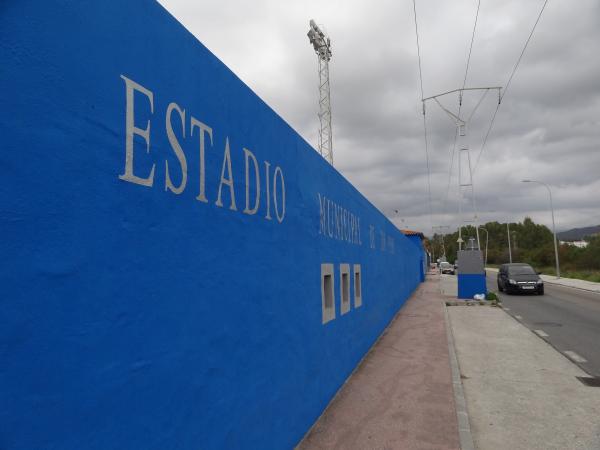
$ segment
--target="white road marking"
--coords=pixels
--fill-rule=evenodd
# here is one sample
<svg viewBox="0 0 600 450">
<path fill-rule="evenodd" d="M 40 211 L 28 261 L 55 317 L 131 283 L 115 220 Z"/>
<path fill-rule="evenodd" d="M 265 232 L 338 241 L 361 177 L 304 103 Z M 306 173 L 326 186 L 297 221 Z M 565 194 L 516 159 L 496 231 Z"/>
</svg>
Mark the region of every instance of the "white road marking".
<svg viewBox="0 0 600 450">
<path fill-rule="evenodd" d="M 542 330 L 533 330 L 537 335 L 543 338 L 546 338 L 550 336 Z"/>
<path fill-rule="evenodd" d="M 579 363 L 585 363 L 588 361 L 587 360 L 576 353 L 572 351 L 564 351 L 564 354 L 568 356 L 572 361 Z"/>
<path fill-rule="evenodd" d="M 504 307 L 503 309 L 506 311 L 510 311 L 510 308 Z"/>
<path fill-rule="evenodd" d="M 518 320 L 522 320 L 522 316 L 518 315 L 517 315 L 514 317 Z"/>
</svg>

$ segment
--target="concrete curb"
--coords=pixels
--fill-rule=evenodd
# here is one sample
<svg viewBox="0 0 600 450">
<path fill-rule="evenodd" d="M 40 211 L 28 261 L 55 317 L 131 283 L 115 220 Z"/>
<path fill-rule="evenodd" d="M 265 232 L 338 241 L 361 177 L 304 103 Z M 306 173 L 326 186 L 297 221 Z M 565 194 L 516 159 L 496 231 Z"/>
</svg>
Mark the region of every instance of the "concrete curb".
<svg viewBox="0 0 600 450">
<path fill-rule="evenodd" d="M 444 313 L 446 328 L 449 351 L 450 365 L 452 373 L 452 378 L 455 404 L 458 424 L 458 428 L 461 450 L 475 450 L 473 439 L 471 432 L 470 425 L 465 396 L 461 379 L 460 370 L 456 354 L 453 335 L 448 314 L 447 308 L 444 304 Z"/>
<path fill-rule="evenodd" d="M 544 282 L 545 283 L 550 284 L 556 286 L 561 286 L 584 291 L 588 292 L 599 293 L 600 293 L 600 287 L 591 287 L 577 286 L 569 284 L 558 282 L 554 280 L 551 279 L 549 280 L 543 277 L 542 278 Z M 585 280 L 575 280 L 578 281 L 584 281 L 585 283 Z M 592 282 L 587 282 L 590 283 Z"/>
</svg>

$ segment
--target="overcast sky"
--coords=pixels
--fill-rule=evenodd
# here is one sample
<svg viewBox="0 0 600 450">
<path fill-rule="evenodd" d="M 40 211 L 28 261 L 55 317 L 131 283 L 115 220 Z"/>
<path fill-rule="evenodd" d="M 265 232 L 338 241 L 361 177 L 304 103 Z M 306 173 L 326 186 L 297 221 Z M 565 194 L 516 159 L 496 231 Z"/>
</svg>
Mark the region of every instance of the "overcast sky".
<svg viewBox="0 0 600 450">
<path fill-rule="evenodd" d="M 430 156 L 432 217 L 429 212 L 426 165 L 417 52 L 412 1 L 376 0 L 281 2 L 277 0 L 231 1 L 160 0 L 159 2 L 311 144 L 317 148 L 318 118 L 317 59 L 306 35 L 312 17 L 331 37 L 333 56 L 330 69 L 335 167 L 398 226 L 421 230 L 430 235 L 432 225 L 458 226 L 458 145 L 449 177 L 455 126 L 437 104 L 428 102 L 426 115 Z M 522 221 L 526 215 L 551 227 L 548 191 L 543 186 L 519 182 L 525 178 L 543 181 L 551 185 L 558 230 L 600 224 L 600 6 L 599 0 L 549 1 L 497 114 L 492 131 L 473 176 L 479 221 Z M 478 0 L 416 0 L 425 97 L 462 87 Z M 543 0 L 481 1 L 466 87 L 505 86 L 541 8 Z M 490 91 L 483 99 L 466 130 L 471 160 L 474 167 L 498 100 L 496 93 Z M 483 92 L 465 93 L 461 114 L 467 118 Z M 463 221 L 474 219 L 470 189 L 464 190 Z M 459 97 L 453 94 L 440 99 L 445 107 L 457 113 Z"/>
</svg>

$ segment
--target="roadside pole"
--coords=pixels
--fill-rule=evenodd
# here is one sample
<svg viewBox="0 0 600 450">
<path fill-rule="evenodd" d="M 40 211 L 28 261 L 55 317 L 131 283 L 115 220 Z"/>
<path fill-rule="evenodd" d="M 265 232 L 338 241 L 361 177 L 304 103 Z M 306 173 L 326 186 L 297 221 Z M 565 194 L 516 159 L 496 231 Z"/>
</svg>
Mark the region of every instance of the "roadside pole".
<svg viewBox="0 0 600 450">
<path fill-rule="evenodd" d="M 508 240 L 509 258 L 509 262 L 512 263 L 512 258 L 510 233 L 509 223 L 507 221 L 507 236 Z"/>
</svg>

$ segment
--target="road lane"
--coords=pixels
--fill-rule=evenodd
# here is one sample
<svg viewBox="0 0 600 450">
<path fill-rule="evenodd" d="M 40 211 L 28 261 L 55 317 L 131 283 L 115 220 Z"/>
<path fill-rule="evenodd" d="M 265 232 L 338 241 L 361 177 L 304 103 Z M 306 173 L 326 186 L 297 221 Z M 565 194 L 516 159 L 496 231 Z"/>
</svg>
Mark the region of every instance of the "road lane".
<svg viewBox="0 0 600 450">
<path fill-rule="evenodd" d="M 600 294 L 557 285 L 545 284 L 545 295 L 509 295 L 498 292 L 496 280 L 496 273 L 492 273 L 487 276 L 488 289 L 499 293 L 503 306 L 509 309 L 508 313 L 514 316 L 521 316 L 520 321 L 526 326 L 549 342 L 558 350 L 573 360 L 585 371 L 594 376 L 600 376 Z"/>
</svg>

